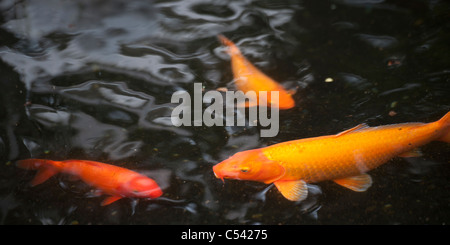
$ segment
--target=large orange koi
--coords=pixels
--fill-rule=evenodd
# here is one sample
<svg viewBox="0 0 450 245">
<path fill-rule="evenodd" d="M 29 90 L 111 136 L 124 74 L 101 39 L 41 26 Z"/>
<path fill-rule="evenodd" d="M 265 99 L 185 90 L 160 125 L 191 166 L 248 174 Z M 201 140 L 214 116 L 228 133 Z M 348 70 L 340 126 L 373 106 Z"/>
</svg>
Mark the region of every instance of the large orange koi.
<svg viewBox="0 0 450 245">
<path fill-rule="evenodd" d="M 242 180 L 251 180 L 267 183 L 273 183 L 285 198 L 294 201 L 304 200 L 307 196 L 307 183 L 318 182 L 328 180 L 332 180 L 338 184 L 355 191 L 365 191 L 371 186 L 372 180 L 367 172 L 385 163 L 396 156 L 411 157 L 421 155 L 417 148 L 432 141 L 439 141 L 450 142 L 450 112 L 437 121 L 430 123 L 407 123 L 373 127 L 362 124 L 337 134 L 296 140 L 280 143 L 267 147 L 239 152 L 213 167 L 216 177 L 222 179 L 226 178 Z"/>
<path fill-rule="evenodd" d="M 74 160 L 56 161 L 41 159 L 27 159 L 17 161 L 17 166 L 25 169 L 38 170 L 38 172 L 30 184 L 34 186 L 42 183 L 52 176 L 60 172 L 72 175 L 78 177 L 88 184 L 95 187 L 103 193 L 110 196 L 101 203 L 102 206 L 108 205 L 124 197 L 147 198 L 156 198 L 162 195 L 162 191 L 155 181 L 141 174 L 124 168 L 108 164 L 93 161 L 79 160 Z"/>
<path fill-rule="evenodd" d="M 263 73 L 249 62 L 241 53 L 237 46 L 231 41 L 222 35 L 218 35 L 219 40 L 229 49 L 227 51 L 231 58 L 232 69 L 236 86 L 239 90 L 245 93 L 249 91 L 254 91 L 256 95 L 255 101 L 251 101 L 245 106 L 254 106 L 258 105 L 260 101 L 259 92 L 262 91 L 267 91 L 267 100 L 263 104 L 273 107 L 277 107 L 280 109 L 289 109 L 294 107 L 295 103 L 291 96 L 291 93 L 287 91 L 284 87 Z M 278 91 L 278 101 L 271 99 L 270 92 L 273 91 Z"/>
</svg>

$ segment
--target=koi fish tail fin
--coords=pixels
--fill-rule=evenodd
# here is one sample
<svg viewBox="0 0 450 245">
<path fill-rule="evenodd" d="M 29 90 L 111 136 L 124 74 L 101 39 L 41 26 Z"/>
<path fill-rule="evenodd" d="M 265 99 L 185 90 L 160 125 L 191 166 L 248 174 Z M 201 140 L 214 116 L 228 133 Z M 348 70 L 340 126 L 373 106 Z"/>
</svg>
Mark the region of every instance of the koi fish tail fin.
<svg viewBox="0 0 450 245">
<path fill-rule="evenodd" d="M 28 170 L 38 170 L 38 172 L 34 178 L 31 182 L 31 186 L 34 186 L 42 183 L 54 175 L 59 172 L 58 167 L 58 166 L 60 162 L 56 161 L 41 159 L 26 159 L 24 160 L 20 160 L 16 163 L 18 167 Z"/>
<path fill-rule="evenodd" d="M 223 35 L 220 34 L 216 36 L 218 37 L 218 38 L 222 44 L 228 47 L 228 53 L 231 55 L 237 54 L 241 54 L 240 51 L 234 43 Z"/>
<path fill-rule="evenodd" d="M 449 112 L 445 115 L 439 120 L 437 122 L 443 129 L 443 135 L 437 139 L 440 141 L 443 141 L 449 143 L 450 143 L 450 112 Z"/>
</svg>

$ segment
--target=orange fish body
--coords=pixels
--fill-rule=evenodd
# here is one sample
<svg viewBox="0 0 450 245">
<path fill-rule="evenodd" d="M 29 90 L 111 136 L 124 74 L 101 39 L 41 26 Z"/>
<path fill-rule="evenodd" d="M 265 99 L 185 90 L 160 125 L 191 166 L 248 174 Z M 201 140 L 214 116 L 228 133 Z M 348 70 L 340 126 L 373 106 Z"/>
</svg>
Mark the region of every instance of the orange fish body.
<svg viewBox="0 0 450 245">
<path fill-rule="evenodd" d="M 124 168 L 108 164 L 93 161 L 79 160 L 74 160 L 56 161 L 41 159 L 27 159 L 16 162 L 18 166 L 25 169 L 38 170 L 37 174 L 31 183 L 34 186 L 42 183 L 52 176 L 60 172 L 72 175 L 78 177 L 86 183 L 96 188 L 109 197 L 104 200 L 101 205 L 108 205 L 124 197 L 147 198 L 156 198 L 162 195 L 162 191 L 155 181 L 141 174 Z"/>
<path fill-rule="evenodd" d="M 222 35 L 218 35 L 219 40 L 226 46 L 228 47 L 228 54 L 230 55 L 231 59 L 232 70 L 234 75 L 234 80 L 237 88 L 245 93 L 249 91 L 255 91 L 257 96 L 255 102 L 251 102 L 246 106 L 253 106 L 259 103 L 259 99 L 258 92 L 263 91 L 267 91 L 267 100 L 264 104 L 281 109 L 289 109 L 294 107 L 295 103 L 289 92 L 284 89 L 284 87 L 263 73 L 250 63 L 241 53 L 237 46 L 231 41 Z M 272 91 L 278 91 L 278 101 L 275 99 L 271 100 L 270 93 Z"/>
<path fill-rule="evenodd" d="M 396 156 L 411 157 L 421 155 L 417 148 L 432 141 L 439 141 L 450 142 L 450 111 L 440 120 L 430 123 L 407 123 L 373 127 L 362 124 L 338 134 L 326 136 L 302 139 L 285 142 L 263 148 L 240 152 L 213 167 L 216 177 L 223 179 L 227 178 L 258 181 L 266 183 L 273 183 L 286 198 L 293 201 L 303 200 L 307 195 L 307 183 L 330 180 L 355 191 L 365 191 L 372 185 L 372 179 L 366 172 L 385 163 Z"/>
</svg>

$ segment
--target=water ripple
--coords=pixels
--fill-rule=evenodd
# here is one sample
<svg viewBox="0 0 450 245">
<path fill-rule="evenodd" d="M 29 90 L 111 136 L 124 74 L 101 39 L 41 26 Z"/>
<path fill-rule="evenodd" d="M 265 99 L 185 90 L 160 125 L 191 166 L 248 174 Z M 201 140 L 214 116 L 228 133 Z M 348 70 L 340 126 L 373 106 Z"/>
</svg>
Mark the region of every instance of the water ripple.
<svg viewBox="0 0 450 245">
<path fill-rule="evenodd" d="M 0 41 L 0 83 L 4 89 L 0 91 L 0 150 L 1 166 L 0 211 L 2 223 L 67 224 L 238 224 L 381 223 L 392 220 L 401 220 L 412 223 L 430 218 L 433 222 L 448 219 L 445 198 L 443 203 L 436 201 L 448 179 L 444 171 L 439 171 L 438 185 L 431 184 L 421 176 L 431 174 L 446 160 L 445 149 L 433 146 L 428 149 L 437 153 L 430 163 L 419 159 L 404 171 L 416 185 L 401 184 L 388 177 L 376 184 L 366 194 L 325 190 L 325 185 L 308 185 L 309 196 L 304 202 L 289 202 L 271 185 L 247 181 L 222 181 L 214 176 L 211 167 L 237 152 L 261 147 L 289 140 L 335 132 L 362 122 L 373 124 L 428 119 L 440 111 L 448 111 L 448 38 L 444 30 L 446 2 L 440 1 L 413 3 L 373 0 L 297 1 L 286 0 L 274 1 L 247 0 L 237 1 L 168 1 L 110 0 L 107 4 L 99 0 L 42 0 L 38 1 L 0 1 Z M 271 140 L 259 138 L 260 127 L 174 127 L 171 122 L 171 113 L 176 105 L 169 102 L 174 91 L 191 91 L 192 83 L 201 82 L 206 91 L 225 87 L 234 89 L 229 56 L 217 38 L 217 34 L 223 34 L 233 40 L 252 63 L 290 89 L 296 90 L 297 107 L 280 115 L 280 134 Z M 29 157 L 42 157 L 51 159 L 78 158 L 120 164 L 154 178 L 164 190 L 163 197 L 152 200 L 123 199 L 107 207 L 98 206 L 101 200 L 95 191 L 60 175 L 35 188 L 26 185 L 33 173 L 14 168 L 13 160 Z M 406 191 L 419 192 L 416 196 L 436 198 L 423 201 L 421 205 L 437 207 L 432 209 L 420 208 L 417 215 L 403 215 L 400 208 L 385 217 L 381 207 L 402 207 L 407 199 L 409 206 L 421 204 L 400 194 Z M 381 169 L 374 178 L 385 176 Z"/>
</svg>

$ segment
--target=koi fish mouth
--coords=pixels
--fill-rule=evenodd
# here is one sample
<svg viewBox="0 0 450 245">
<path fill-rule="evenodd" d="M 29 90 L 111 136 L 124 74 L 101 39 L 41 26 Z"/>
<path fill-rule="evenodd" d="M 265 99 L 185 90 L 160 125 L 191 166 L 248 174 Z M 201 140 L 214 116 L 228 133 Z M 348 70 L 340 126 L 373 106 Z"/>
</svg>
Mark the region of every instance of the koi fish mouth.
<svg viewBox="0 0 450 245">
<path fill-rule="evenodd" d="M 213 171 L 216 178 L 221 179 L 224 184 L 225 180 L 224 182 L 225 179 L 233 178 L 237 178 L 237 176 L 235 176 L 231 173 L 229 171 L 225 171 L 223 168 L 223 165 L 219 164 L 218 164 L 213 167 Z"/>
<path fill-rule="evenodd" d="M 225 177 L 221 175 L 218 175 L 214 170 L 214 173 L 215 177 L 221 179 L 222 181 L 223 183 L 224 181 L 224 179 Z"/>
<path fill-rule="evenodd" d="M 142 191 L 133 191 L 134 196 L 139 197 L 156 198 L 162 195 L 162 190 L 159 188 L 155 188 L 153 189 Z"/>
<path fill-rule="evenodd" d="M 222 182 L 225 182 L 224 179 L 235 179 L 239 180 L 241 179 L 237 173 L 230 172 L 226 171 L 220 171 L 216 169 L 215 169 L 214 173 L 215 177 L 222 180 Z"/>
</svg>

